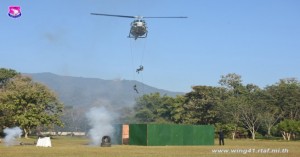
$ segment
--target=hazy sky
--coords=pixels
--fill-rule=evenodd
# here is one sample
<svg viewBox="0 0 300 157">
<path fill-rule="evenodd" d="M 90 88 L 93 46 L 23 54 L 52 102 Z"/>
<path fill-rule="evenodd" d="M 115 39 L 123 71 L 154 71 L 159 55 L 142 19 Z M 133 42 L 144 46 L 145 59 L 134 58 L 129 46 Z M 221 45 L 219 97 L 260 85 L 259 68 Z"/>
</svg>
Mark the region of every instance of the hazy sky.
<svg viewBox="0 0 300 157">
<path fill-rule="evenodd" d="M 108 79 L 117 79 L 136 80 L 155 87 L 172 91 L 187 92 L 191 91 L 191 86 L 198 85 L 218 86 L 218 81 L 223 74 L 234 73 L 241 75 L 244 83 L 252 83 L 263 87 L 276 83 L 279 79 L 293 77 L 300 79 L 300 0 L 295 0 L 0 0 L 0 67 L 11 68 L 23 73 L 29 73 L 50 72 L 62 75 Z M 128 15 L 159 16 L 188 16 L 188 19 L 146 19 L 148 26 L 148 38 L 135 40 L 127 38 L 132 19 L 98 16 L 91 16 L 91 12 Z M 8 8 L 11 4 L 21 6 L 22 16 L 15 19 L 8 16 Z M 135 71 L 141 63 L 145 69 L 139 75 Z"/>
</svg>

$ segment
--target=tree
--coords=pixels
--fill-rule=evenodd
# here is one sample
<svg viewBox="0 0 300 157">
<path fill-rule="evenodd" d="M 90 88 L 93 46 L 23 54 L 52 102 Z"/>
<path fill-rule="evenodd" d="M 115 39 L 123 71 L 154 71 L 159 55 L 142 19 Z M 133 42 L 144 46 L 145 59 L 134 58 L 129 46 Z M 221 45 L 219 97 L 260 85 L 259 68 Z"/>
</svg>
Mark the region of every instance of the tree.
<svg viewBox="0 0 300 157">
<path fill-rule="evenodd" d="M 19 74 L 20 73 L 18 73 L 14 70 L 10 69 L 0 68 L 0 90 L 6 82 L 10 79 Z"/>
<path fill-rule="evenodd" d="M 0 95 L 2 91 L 4 86 L 8 80 L 12 79 L 15 76 L 19 74 L 20 73 L 18 73 L 14 70 L 10 69 L 0 68 Z M 8 124 L 12 122 L 4 115 L 10 114 L 14 114 L 13 113 L 9 113 L 8 111 L 2 111 L 1 109 L 1 105 L 0 107 L 0 132 L 2 132 L 2 129 Z"/>
<path fill-rule="evenodd" d="M 219 80 L 219 84 L 224 87 L 225 87 L 226 92 L 226 96 L 221 104 L 219 108 L 221 114 L 221 119 L 223 123 L 226 123 L 232 127 L 231 131 L 232 137 L 234 140 L 236 135 L 239 130 L 240 127 L 238 127 L 242 124 L 241 117 L 241 106 L 244 102 L 243 97 L 242 97 L 246 90 L 247 89 L 243 86 L 241 76 L 237 74 L 233 73 L 229 73 L 229 74 L 221 76 L 221 79 Z"/>
<path fill-rule="evenodd" d="M 219 113 L 217 109 L 220 102 L 221 102 L 223 90 L 222 88 L 207 86 L 193 86 L 193 91 L 188 93 L 185 95 L 186 99 L 186 101 L 183 106 L 184 110 L 184 114 L 183 119 L 184 123 L 195 124 L 213 124 L 219 121 L 218 118 Z"/>
<path fill-rule="evenodd" d="M 253 140 L 255 138 L 255 134 L 261 123 L 262 113 L 261 109 L 265 104 L 264 99 L 262 99 L 262 92 L 259 87 L 253 84 L 247 84 L 245 87 L 242 83 L 241 76 L 234 73 L 232 73 L 222 76 L 219 82 L 221 85 L 227 87 L 228 94 L 228 98 L 224 102 L 223 107 L 226 112 L 231 119 L 227 122 L 235 124 L 236 129 L 240 123 L 251 132 Z M 234 138 L 236 130 L 233 130 L 233 138 Z"/>
<path fill-rule="evenodd" d="M 220 117 L 221 121 L 223 124 L 224 125 L 228 124 L 232 128 L 229 130 L 231 133 L 232 139 L 235 139 L 236 135 L 239 131 L 240 130 L 239 127 L 241 125 L 241 121 L 240 117 L 241 115 L 239 105 L 241 104 L 241 100 L 239 98 L 231 96 L 228 96 L 219 107 Z"/>
<path fill-rule="evenodd" d="M 282 112 L 279 107 L 278 107 L 273 104 L 266 104 L 266 105 L 261 107 L 263 111 L 266 111 L 262 113 L 262 119 L 261 117 L 262 123 L 267 129 L 267 135 L 270 136 L 271 136 L 271 131 L 272 127 L 276 125 L 278 122 L 283 116 L 282 117 Z"/>
<path fill-rule="evenodd" d="M 261 110 L 264 109 L 261 107 L 266 105 L 264 104 L 266 104 L 263 98 L 263 93 L 261 89 L 257 86 L 253 85 L 247 85 L 246 88 L 247 93 L 243 94 L 241 97 L 242 102 L 240 106 L 239 107 L 241 121 L 247 129 L 251 132 L 252 136 L 252 139 L 255 139 L 255 134 L 261 124 L 262 115 L 265 111 Z"/>
<path fill-rule="evenodd" d="M 161 97 L 159 93 L 152 93 L 148 95 L 144 95 L 137 100 L 135 108 L 134 108 L 136 113 L 135 116 L 136 120 L 140 122 L 150 122 L 165 123 L 169 123 L 171 115 L 170 114 L 170 107 L 172 103 L 173 99 L 172 101 L 173 98 L 166 96 Z"/>
<path fill-rule="evenodd" d="M 177 95 L 179 96 L 175 96 L 177 97 L 172 100 L 174 100 L 172 104 L 171 104 L 169 108 L 170 110 L 170 116 L 171 114 L 170 120 L 175 123 L 178 124 L 184 123 L 184 116 L 183 118 L 185 110 L 183 105 L 186 101 L 186 97 L 181 95 Z"/>
<path fill-rule="evenodd" d="M 228 90 L 233 92 L 234 96 L 238 96 L 238 93 L 239 95 L 242 91 L 240 90 L 243 89 L 242 80 L 240 75 L 234 73 L 230 73 L 226 75 L 224 75 L 226 76 L 222 75 L 220 81 L 219 79 L 219 83 L 221 86 L 225 86 Z"/>
<path fill-rule="evenodd" d="M 285 119 L 278 124 L 277 127 L 280 131 L 282 135 L 285 140 L 290 140 L 292 134 L 293 135 L 297 133 L 295 132 L 299 131 L 299 130 L 300 122 L 299 124 L 300 116 L 300 83 L 297 79 L 293 78 L 289 78 L 285 79 L 282 79 L 277 83 L 274 85 L 266 87 L 266 91 L 271 95 L 273 102 L 276 107 L 278 107 L 280 112 L 277 114 L 281 116 L 280 118 Z"/>
<path fill-rule="evenodd" d="M 54 124 L 62 126 L 62 124 L 59 118 L 63 111 L 63 104 L 59 102 L 57 98 L 54 93 L 50 91 L 47 87 L 41 84 L 33 82 L 29 77 L 18 75 L 6 83 L 6 84 L 3 88 L 3 90 L 0 94 L 0 110 L 12 123 L 6 124 L 9 126 L 19 126 L 24 129 L 25 137 L 26 138 L 33 128 L 39 126 L 50 126 Z"/>
<path fill-rule="evenodd" d="M 284 119 L 286 120 L 281 121 L 278 125 L 277 127 L 280 131 L 284 139 L 284 140 L 288 140 L 289 141 L 291 137 L 291 135 L 297 133 L 295 132 L 300 132 L 300 121 L 292 120 Z"/>
<path fill-rule="evenodd" d="M 276 125 L 277 122 L 278 124 L 279 119 L 283 117 L 280 115 L 280 111 L 278 109 L 270 108 L 270 111 L 268 112 L 263 113 L 262 115 L 263 119 L 262 117 L 262 123 L 266 126 L 267 130 L 267 134 L 268 136 L 272 136 L 271 133 L 271 131 L 272 127 Z"/>
<path fill-rule="evenodd" d="M 271 95 L 275 105 L 280 108 L 280 109 L 283 113 L 283 117 L 287 119 L 298 120 L 300 120 L 300 82 L 294 78 L 290 78 L 288 79 L 282 79 L 277 83 L 274 85 L 266 87 L 267 92 Z"/>
</svg>

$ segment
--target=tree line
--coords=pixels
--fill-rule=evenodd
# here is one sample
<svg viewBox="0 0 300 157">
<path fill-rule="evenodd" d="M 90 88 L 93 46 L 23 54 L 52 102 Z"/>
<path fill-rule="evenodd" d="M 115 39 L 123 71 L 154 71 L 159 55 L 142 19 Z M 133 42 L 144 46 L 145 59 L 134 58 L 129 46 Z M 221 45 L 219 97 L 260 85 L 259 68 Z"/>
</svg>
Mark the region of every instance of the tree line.
<svg viewBox="0 0 300 157">
<path fill-rule="evenodd" d="M 130 123 L 138 122 L 147 123 L 165 123 L 184 124 L 207 125 L 214 125 L 216 131 L 222 129 L 229 136 L 233 139 L 250 135 L 254 139 L 258 136 L 282 136 L 285 140 L 295 139 L 300 131 L 300 82 L 294 78 L 282 79 L 278 82 L 265 88 L 261 88 L 253 84 L 243 84 L 241 76 L 235 73 L 231 73 L 220 77 L 219 83 L 221 85 L 217 87 L 209 86 L 196 86 L 192 87 L 192 91 L 185 94 L 172 97 L 157 93 L 147 94 L 137 98 L 133 111 L 127 107 L 123 112 L 130 116 L 122 116 L 122 121 Z M 30 78 L 22 75 L 14 70 L 8 69 L 0 68 L 0 134 L 4 128 L 18 126 L 22 128 L 26 137 L 33 130 L 39 130 L 43 128 L 54 128 L 54 126 L 63 126 L 63 121 L 67 123 L 65 125 L 74 130 L 86 130 L 86 125 L 82 129 L 76 125 L 67 124 L 71 121 L 78 123 L 80 121 L 86 124 L 84 119 L 78 119 L 83 113 L 71 108 L 65 107 L 58 99 L 55 93 L 42 84 L 35 82 Z"/>
<path fill-rule="evenodd" d="M 59 119 L 63 112 L 63 105 L 58 99 L 54 92 L 50 90 L 42 84 L 35 82 L 30 78 L 22 75 L 14 70 L 10 69 L 0 68 L 0 134 L 2 130 L 8 127 L 13 127 L 17 126 L 22 128 L 26 139 L 29 133 L 30 134 L 32 130 L 39 130 L 39 128 L 47 128 L 55 126 L 53 125 L 63 126 L 63 122 Z"/>
<path fill-rule="evenodd" d="M 184 124 L 207 125 L 214 125 L 217 131 L 221 129 L 229 136 L 234 139 L 237 137 L 246 136 L 250 133 L 251 138 L 255 139 L 257 135 L 263 135 L 268 137 L 281 135 L 284 139 L 289 140 L 296 137 L 300 130 L 300 82 L 294 78 L 282 79 L 278 82 L 262 89 L 258 86 L 253 84 L 248 84 L 244 85 L 240 75 L 233 73 L 222 76 L 219 81 L 220 87 L 204 86 L 196 86 L 192 87 L 192 91 L 177 97 L 162 96 L 158 93 L 154 93 L 143 96 L 137 99 L 136 104 L 134 109 L 135 113 L 134 117 L 138 122 L 149 123 L 169 123 Z"/>
</svg>

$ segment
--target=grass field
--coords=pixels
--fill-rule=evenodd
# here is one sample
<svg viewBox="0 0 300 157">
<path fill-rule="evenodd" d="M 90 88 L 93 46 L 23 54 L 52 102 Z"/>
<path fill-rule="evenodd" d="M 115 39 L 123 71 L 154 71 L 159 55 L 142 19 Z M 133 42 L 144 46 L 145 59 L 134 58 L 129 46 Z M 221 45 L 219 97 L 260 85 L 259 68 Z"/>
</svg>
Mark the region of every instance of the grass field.
<svg viewBox="0 0 300 157">
<path fill-rule="evenodd" d="M 19 146 L 6 146 L 2 143 L 0 143 L 0 157 L 198 157 L 203 156 L 207 157 L 222 156 L 234 157 L 243 156 L 259 157 L 266 156 L 277 156 L 300 157 L 300 141 L 292 141 L 288 142 L 279 140 L 275 141 L 267 140 L 228 140 L 230 139 L 225 140 L 225 146 L 220 146 L 216 144 L 212 146 L 142 146 L 114 145 L 111 147 L 103 147 L 89 146 L 87 138 L 71 137 L 57 137 L 51 140 L 52 144 L 52 148 L 42 148 L 31 145 Z M 21 139 L 21 142 L 32 143 L 37 139 Z"/>
</svg>

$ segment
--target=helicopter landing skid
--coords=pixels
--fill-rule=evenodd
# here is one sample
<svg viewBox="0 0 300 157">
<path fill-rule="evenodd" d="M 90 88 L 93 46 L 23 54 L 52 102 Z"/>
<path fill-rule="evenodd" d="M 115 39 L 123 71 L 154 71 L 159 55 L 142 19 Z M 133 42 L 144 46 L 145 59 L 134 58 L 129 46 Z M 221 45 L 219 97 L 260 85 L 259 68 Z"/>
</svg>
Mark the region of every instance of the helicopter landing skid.
<svg viewBox="0 0 300 157">
<path fill-rule="evenodd" d="M 128 35 L 128 38 L 134 38 L 136 41 L 138 37 L 139 38 L 146 38 L 147 36 L 147 32 L 145 35 L 141 36 L 134 36 L 131 34 Z"/>
</svg>

